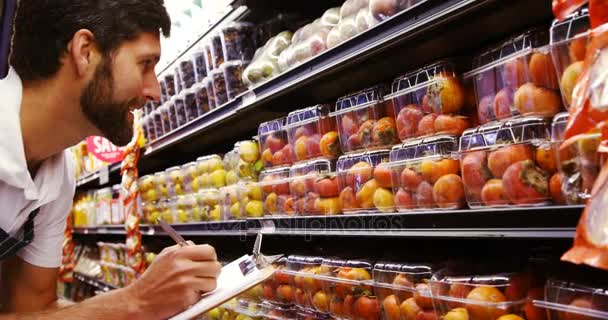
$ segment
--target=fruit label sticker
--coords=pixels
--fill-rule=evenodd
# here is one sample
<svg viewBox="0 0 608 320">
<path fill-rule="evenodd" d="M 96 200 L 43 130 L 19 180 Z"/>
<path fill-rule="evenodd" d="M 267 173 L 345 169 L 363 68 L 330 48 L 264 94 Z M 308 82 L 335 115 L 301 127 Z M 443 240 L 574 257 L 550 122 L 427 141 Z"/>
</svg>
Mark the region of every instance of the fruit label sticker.
<svg viewBox="0 0 608 320">
<path fill-rule="evenodd" d="M 117 162 L 122 161 L 124 148 L 115 146 L 108 140 L 102 137 L 96 136 L 91 136 L 86 139 L 87 144 L 87 148 L 88 152 L 94 155 L 98 159 L 108 163 L 113 163 Z"/>
</svg>

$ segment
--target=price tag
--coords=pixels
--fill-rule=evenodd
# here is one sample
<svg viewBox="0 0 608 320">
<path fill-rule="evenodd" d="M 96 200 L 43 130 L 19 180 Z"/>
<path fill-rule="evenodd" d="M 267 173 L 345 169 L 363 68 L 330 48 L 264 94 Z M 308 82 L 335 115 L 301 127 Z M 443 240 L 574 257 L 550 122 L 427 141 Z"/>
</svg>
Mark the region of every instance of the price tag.
<svg viewBox="0 0 608 320">
<path fill-rule="evenodd" d="M 99 173 L 99 184 L 102 185 L 103 185 L 109 182 L 109 171 L 108 166 L 104 166 L 100 168 Z"/>
</svg>

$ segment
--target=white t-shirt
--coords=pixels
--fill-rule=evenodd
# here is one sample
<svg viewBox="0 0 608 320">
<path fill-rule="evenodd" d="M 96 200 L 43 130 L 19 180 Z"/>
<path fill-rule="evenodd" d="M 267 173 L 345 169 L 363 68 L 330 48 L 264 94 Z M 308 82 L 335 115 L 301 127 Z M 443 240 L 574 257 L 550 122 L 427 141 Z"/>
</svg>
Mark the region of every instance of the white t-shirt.
<svg viewBox="0 0 608 320">
<path fill-rule="evenodd" d="M 11 68 L 6 78 L 0 81 L 0 204 L 0 228 L 11 235 L 17 236 L 31 211 L 41 208 L 34 221 L 34 240 L 16 254 L 25 261 L 36 266 L 52 268 L 61 266 L 61 250 L 66 224 L 66 218 L 71 209 L 75 188 L 74 168 L 69 150 L 57 154 L 44 161 L 33 180 L 27 167 L 20 124 L 20 112 L 22 96 L 22 81 L 15 71 Z"/>
</svg>

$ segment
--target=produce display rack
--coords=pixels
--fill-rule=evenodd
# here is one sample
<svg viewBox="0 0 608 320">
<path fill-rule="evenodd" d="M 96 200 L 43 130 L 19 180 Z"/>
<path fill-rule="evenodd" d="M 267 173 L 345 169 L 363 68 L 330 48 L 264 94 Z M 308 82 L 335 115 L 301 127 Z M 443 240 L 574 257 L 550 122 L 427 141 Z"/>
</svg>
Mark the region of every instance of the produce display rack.
<svg viewBox="0 0 608 320">
<path fill-rule="evenodd" d="M 195 159 L 202 154 L 226 151 L 233 142 L 254 135 L 259 123 L 285 115 L 290 111 L 315 103 L 335 101 L 342 94 L 390 79 L 413 68 L 440 58 L 474 53 L 483 47 L 525 28 L 550 23 L 552 16 L 550 2 L 517 0 L 507 2 L 495 0 L 427 0 L 363 33 L 294 67 L 278 76 L 247 91 L 236 98 L 153 142 L 147 146 L 139 163 L 140 174 L 144 175 Z M 246 6 L 239 6 L 217 25 L 248 18 L 248 12 L 256 12 L 256 6 L 270 5 L 261 0 L 246 2 Z M 99 188 L 98 179 L 84 179 L 79 188 Z M 289 8 L 289 4 L 272 1 L 279 9 Z M 119 183 L 120 176 L 112 174 L 109 183 Z M 198 39 L 202 40 L 215 29 L 211 29 Z M 319 7 L 326 8 L 330 5 L 320 2 Z M 118 172 L 119 168 L 111 167 L 110 172 Z M 193 48 L 196 42 L 187 46 Z"/>
</svg>

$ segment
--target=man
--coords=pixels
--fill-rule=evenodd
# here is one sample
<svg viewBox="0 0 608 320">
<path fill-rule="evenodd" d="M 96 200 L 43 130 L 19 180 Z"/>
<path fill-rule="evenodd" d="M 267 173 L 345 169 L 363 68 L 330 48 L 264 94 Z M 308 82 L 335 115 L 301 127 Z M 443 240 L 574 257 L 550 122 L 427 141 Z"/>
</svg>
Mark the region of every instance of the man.
<svg viewBox="0 0 608 320">
<path fill-rule="evenodd" d="M 202 292 L 213 290 L 221 268 L 217 261 L 215 250 L 208 245 L 166 248 L 158 257 L 146 273 L 133 285 L 98 296 L 76 305 L 59 309 L 56 302 L 56 284 L 61 258 L 61 246 L 66 215 L 70 212 L 75 183 L 70 156 L 63 151 L 89 135 L 103 135 L 117 145 L 125 145 L 132 136 L 132 110 L 139 108 L 148 100 L 159 100 L 160 90 L 154 69 L 160 55 L 160 33 L 169 36 L 170 22 L 162 0 L 21 0 L 15 17 L 9 75 L 0 82 L 0 207 L 0 259 L 2 263 L 0 286 L 1 319 L 165 319 L 196 302 Z"/>
</svg>

